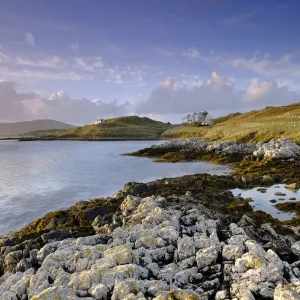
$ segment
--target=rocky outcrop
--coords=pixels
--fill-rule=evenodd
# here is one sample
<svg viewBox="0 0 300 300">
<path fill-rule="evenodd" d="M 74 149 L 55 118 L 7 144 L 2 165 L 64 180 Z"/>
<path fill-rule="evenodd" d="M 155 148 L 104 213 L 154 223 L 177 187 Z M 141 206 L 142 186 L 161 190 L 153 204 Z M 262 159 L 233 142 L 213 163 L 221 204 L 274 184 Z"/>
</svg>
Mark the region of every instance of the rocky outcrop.
<svg viewBox="0 0 300 300">
<path fill-rule="evenodd" d="M 154 299 L 158 300 L 179 299 L 299 299 L 300 277 L 299 243 L 290 237 L 280 236 L 267 224 L 258 228 L 250 217 L 244 217 L 238 224 L 232 223 L 224 216 L 208 209 L 201 205 L 198 200 L 188 196 L 175 196 L 166 198 L 159 196 L 154 196 L 143 198 L 128 195 L 121 205 L 120 212 L 114 216 L 109 232 L 103 233 L 103 229 L 96 235 L 48 242 L 40 250 L 31 245 L 26 252 L 6 247 L 2 249 L 8 269 L 0 279 L 0 299 L 44 300 L 61 299 L 98 299 L 131 300 Z M 283 257 L 277 247 L 278 243 L 292 251 Z M 101 228 L 102 222 L 100 217 L 94 223 L 95 228 Z M 15 267 L 25 258 L 21 268 Z"/>
<path fill-rule="evenodd" d="M 287 138 L 280 138 L 282 139 L 272 140 L 266 143 L 259 142 L 257 143 L 252 143 L 250 142 L 242 144 L 234 142 L 213 142 L 205 141 L 197 139 L 176 139 L 168 141 L 160 145 L 152 146 L 158 148 L 192 150 L 197 150 L 209 152 L 214 152 L 227 155 L 237 154 L 243 156 L 247 155 L 251 155 L 264 159 L 300 159 L 300 147 L 291 140 Z"/>
</svg>

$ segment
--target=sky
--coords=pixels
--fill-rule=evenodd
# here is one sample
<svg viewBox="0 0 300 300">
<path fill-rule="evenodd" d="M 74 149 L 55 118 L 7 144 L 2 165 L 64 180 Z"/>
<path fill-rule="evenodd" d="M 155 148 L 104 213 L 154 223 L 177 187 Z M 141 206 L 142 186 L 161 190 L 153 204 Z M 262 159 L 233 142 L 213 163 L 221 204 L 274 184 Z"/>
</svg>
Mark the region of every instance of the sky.
<svg viewBox="0 0 300 300">
<path fill-rule="evenodd" d="M 242 112 L 274 105 L 283 105 L 300 101 L 300 2 L 296 0 L 252 0 L 248 1 L 232 0 L 117 0 L 103 1 L 93 0 L 85 1 L 81 0 L 47 1 L 0 0 L 0 122 L 9 122 L 38 119 L 53 119 L 77 125 L 91 123 L 97 119 L 125 115 L 145 116 L 164 121 L 178 122 L 188 113 L 207 110 L 213 117 L 233 112 Z"/>
</svg>

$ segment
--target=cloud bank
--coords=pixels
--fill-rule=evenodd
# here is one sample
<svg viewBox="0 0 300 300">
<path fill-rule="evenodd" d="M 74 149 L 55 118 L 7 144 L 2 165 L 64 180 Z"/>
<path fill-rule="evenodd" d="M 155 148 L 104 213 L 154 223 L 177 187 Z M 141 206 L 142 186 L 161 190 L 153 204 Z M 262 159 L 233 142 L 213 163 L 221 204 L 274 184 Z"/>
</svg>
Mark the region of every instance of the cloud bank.
<svg viewBox="0 0 300 300">
<path fill-rule="evenodd" d="M 183 115 L 190 112 L 202 110 L 207 110 L 211 112 L 230 111 L 235 111 L 248 109 L 259 108 L 269 105 L 282 105 L 300 101 L 300 95 L 290 90 L 288 85 L 280 86 L 277 81 L 273 79 L 269 79 L 262 81 L 252 80 L 245 89 L 238 89 L 233 81 L 228 78 L 217 73 L 213 72 L 210 78 L 194 86 L 173 78 L 167 78 L 160 83 L 158 87 L 154 89 L 148 97 L 145 95 L 139 95 L 135 98 L 123 103 L 119 103 L 116 101 L 107 102 L 97 99 L 74 99 L 67 93 L 62 91 L 46 96 L 33 93 L 20 93 L 16 91 L 17 87 L 15 83 L 8 81 L 0 81 L 0 121 L 16 121 L 48 118 L 79 125 L 93 122 L 96 118 L 106 118 L 115 116 L 136 114 L 141 115 L 157 116 L 160 119 L 169 120 L 172 115 Z"/>
</svg>

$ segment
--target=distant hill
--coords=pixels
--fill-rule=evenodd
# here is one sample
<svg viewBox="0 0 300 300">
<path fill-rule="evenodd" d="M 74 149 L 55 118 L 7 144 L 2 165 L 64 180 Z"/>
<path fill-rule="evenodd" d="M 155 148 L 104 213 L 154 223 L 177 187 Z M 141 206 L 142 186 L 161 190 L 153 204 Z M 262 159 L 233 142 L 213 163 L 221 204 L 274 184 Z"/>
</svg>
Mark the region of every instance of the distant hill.
<svg viewBox="0 0 300 300">
<path fill-rule="evenodd" d="M 90 138 L 117 139 L 155 139 L 159 138 L 164 131 L 170 127 L 169 125 L 162 122 L 156 121 L 149 118 L 143 117 L 143 118 L 135 116 L 129 116 L 125 117 L 122 117 L 105 120 L 107 121 L 103 124 L 94 125 L 87 125 L 80 127 L 73 128 L 65 130 L 55 130 L 39 131 L 31 132 L 30 135 L 42 137 L 65 138 L 92 139 Z"/>
<path fill-rule="evenodd" d="M 74 126 L 72 125 L 53 120 L 45 119 L 47 120 L 39 120 L 29 121 L 10 123 L 0 123 L 0 137 L 9 136 L 21 135 L 26 133 L 28 132 L 40 130 L 60 129 L 64 129 L 73 128 Z"/>
<path fill-rule="evenodd" d="M 300 144 L 300 103 L 296 103 L 287 106 L 269 107 L 259 110 L 252 111 L 227 118 L 218 123 L 213 126 L 205 127 L 194 127 L 181 125 L 170 129 L 163 133 L 162 137 L 169 138 L 206 138 L 210 140 L 216 140 L 239 141 L 243 142 L 250 141 L 268 141 L 275 138 L 288 137 Z"/>
</svg>

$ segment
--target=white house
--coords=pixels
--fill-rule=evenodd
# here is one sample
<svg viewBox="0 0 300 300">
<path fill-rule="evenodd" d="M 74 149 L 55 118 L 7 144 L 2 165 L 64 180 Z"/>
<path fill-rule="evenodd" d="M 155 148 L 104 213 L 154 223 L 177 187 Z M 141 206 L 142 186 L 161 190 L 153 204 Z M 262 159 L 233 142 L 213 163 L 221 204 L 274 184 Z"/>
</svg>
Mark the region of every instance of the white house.
<svg viewBox="0 0 300 300">
<path fill-rule="evenodd" d="M 100 119 L 96 121 L 95 120 L 94 125 L 96 125 L 102 124 L 106 123 L 106 120 L 105 119 Z"/>
</svg>

